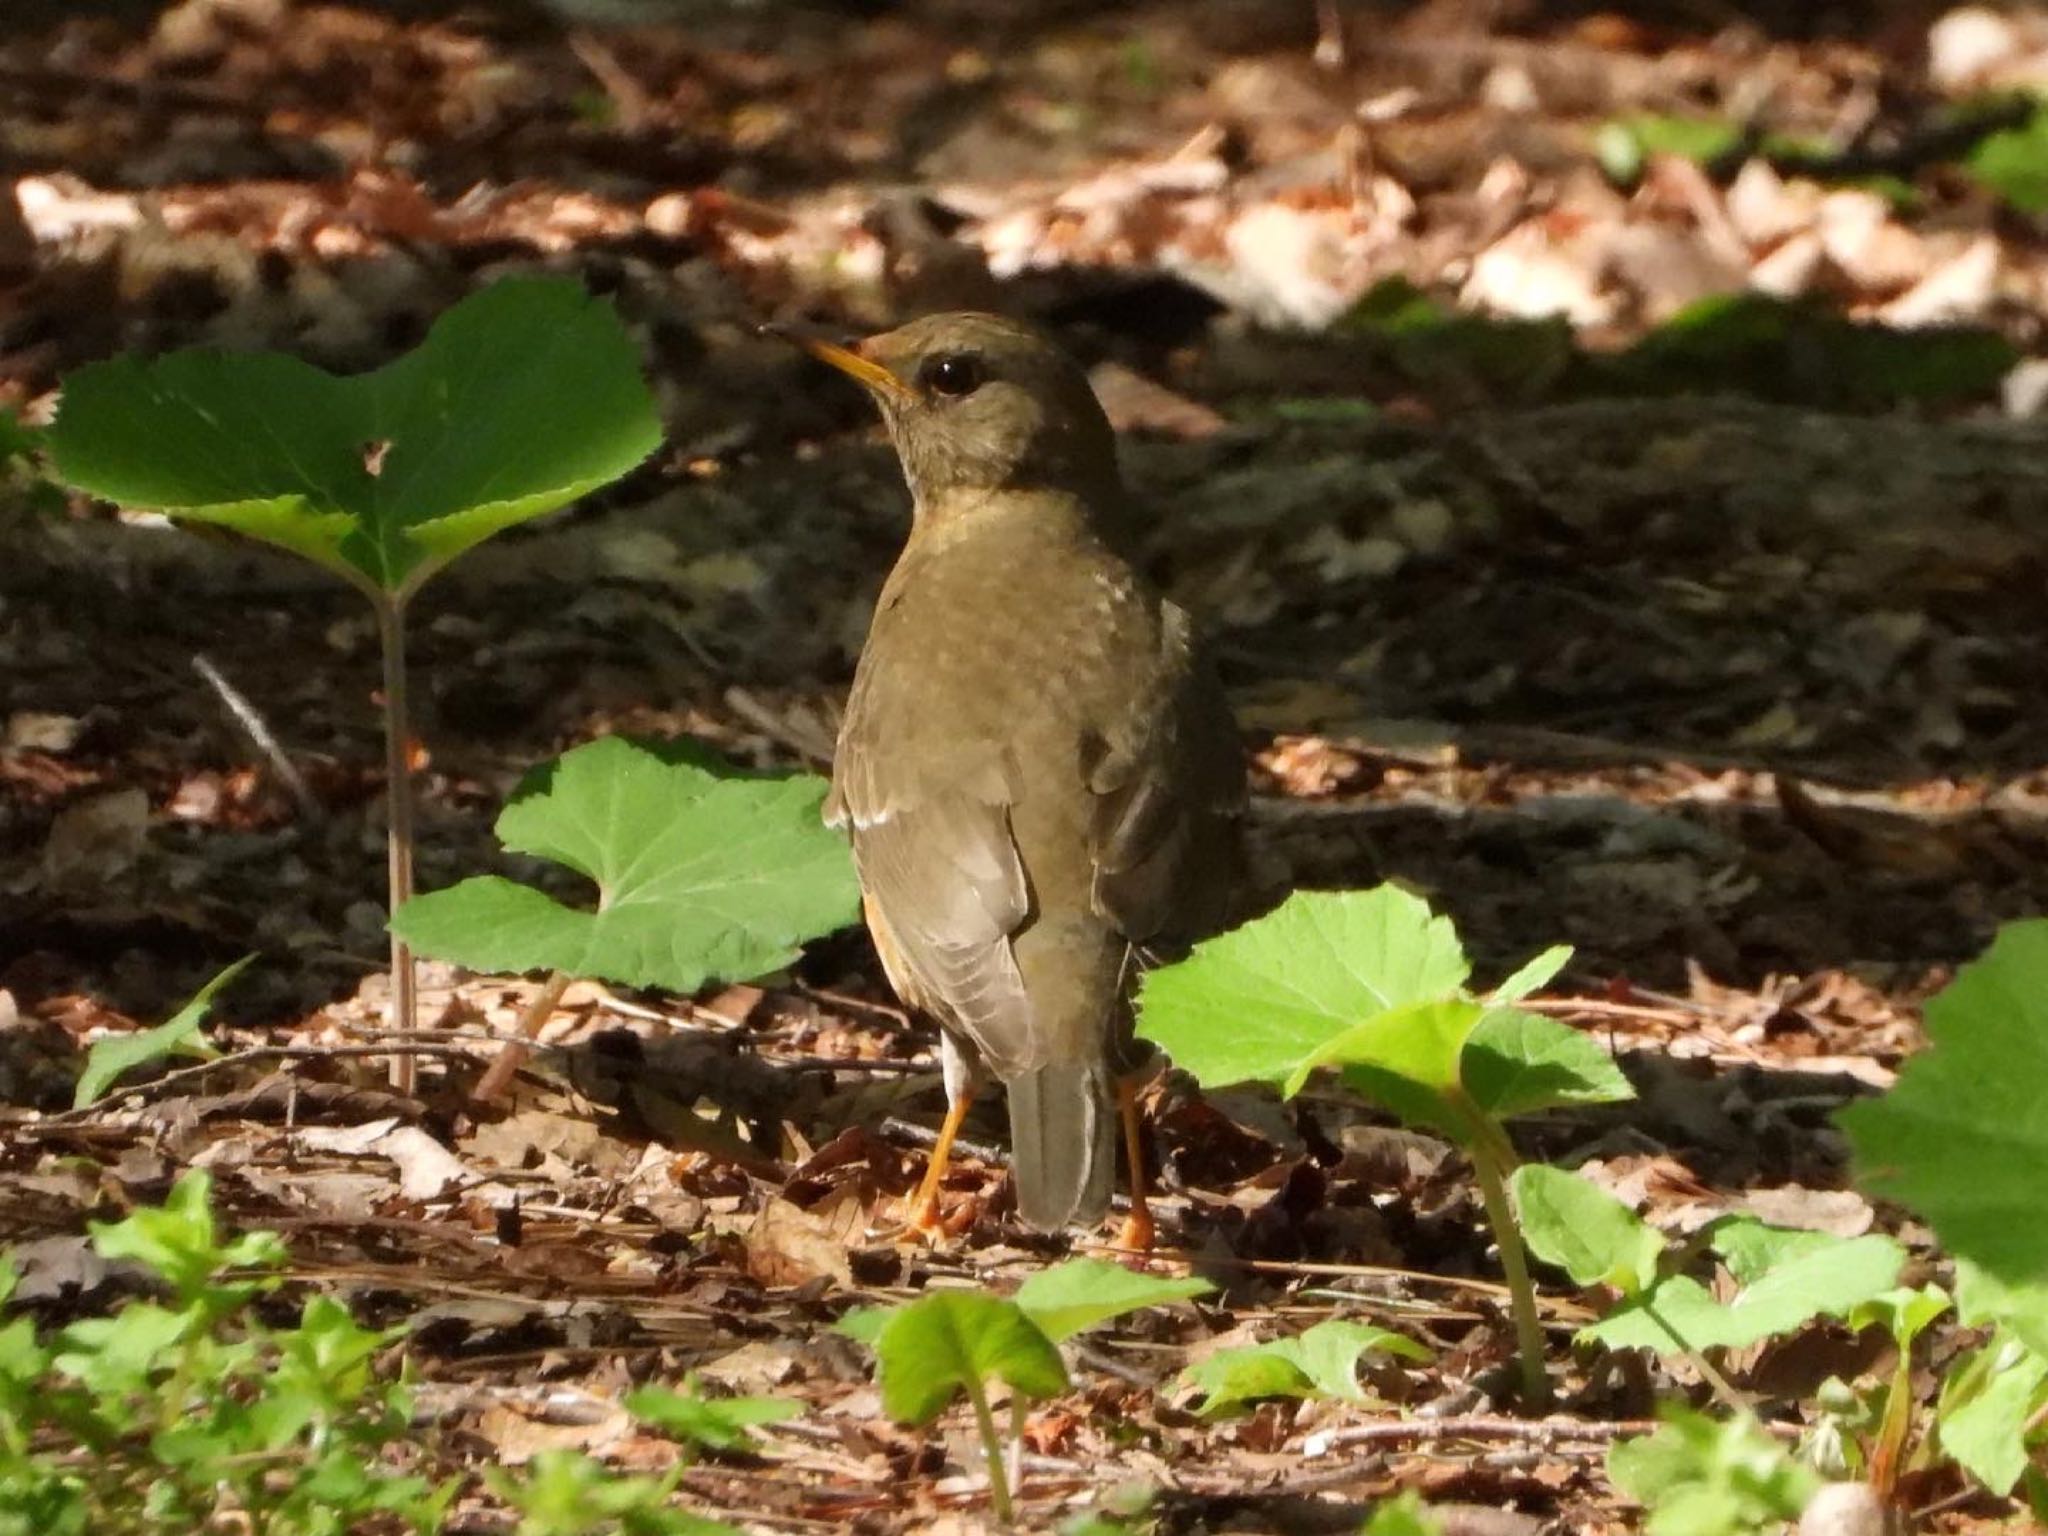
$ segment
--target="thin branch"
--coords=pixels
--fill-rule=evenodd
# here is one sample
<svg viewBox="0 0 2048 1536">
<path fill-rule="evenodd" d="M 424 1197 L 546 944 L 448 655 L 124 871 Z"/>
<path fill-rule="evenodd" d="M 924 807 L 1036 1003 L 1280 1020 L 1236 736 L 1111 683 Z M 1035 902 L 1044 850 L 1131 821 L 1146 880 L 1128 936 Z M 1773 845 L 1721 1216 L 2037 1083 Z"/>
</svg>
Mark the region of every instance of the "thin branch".
<svg viewBox="0 0 2048 1536">
<path fill-rule="evenodd" d="M 216 692 L 237 724 L 266 759 L 295 802 L 303 819 L 310 824 L 318 824 L 323 815 L 322 808 L 253 703 L 239 691 L 204 653 L 194 653 L 192 666 Z"/>
</svg>

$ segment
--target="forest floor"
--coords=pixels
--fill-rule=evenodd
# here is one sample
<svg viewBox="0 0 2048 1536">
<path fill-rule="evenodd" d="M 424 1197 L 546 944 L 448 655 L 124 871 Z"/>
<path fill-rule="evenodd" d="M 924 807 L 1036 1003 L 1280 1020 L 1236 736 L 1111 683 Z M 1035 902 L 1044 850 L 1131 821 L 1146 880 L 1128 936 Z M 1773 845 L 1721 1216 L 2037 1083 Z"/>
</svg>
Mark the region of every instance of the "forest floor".
<svg viewBox="0 0 2048 1536">
<path fill-rule="evenodd" d="M 1919 1006 L 2008 919 L 2048 912 L 2048 461 L 2039 417 L 2048 230 L 1963 174 L 1927 126 L 1976 87 L 2048 81 L 2048 32 L 1961 54 L 1926 9 L 1847 7 L 1867 28 L 1791 36 L 1771 14 L 1641 20 L 1525 3 L 1489 32 L 1455 6 L 1265 6 L 733 8 L 646 30 L 451 7 L 410 15 L 269 0 L 187 0 L 158 16 L 56 17 L 0 41 L 0 266 L 0 400 L 40 420 L 64 372 L 120 348 L 281 346 L 338 369 L 383 362 L 469 287 L 509 271 L 570 271 L 614 299 L 645 348 L 670 434 L 656 462 L 562 518 L 501 538 L 434 582 L 415 608 L 424 888 L 498 864 L 489 820 L 525 768 L 594 733 L 697 734 L 747 762 L 822 765 L 873 598 L 907 522 L 896 469 L 854 390 L 753 331 L 764 317 L 876 326 L 927 308 L 1004 305 L 1052 324 L 1091 365 L 1153 519 L 1155 569 L 1209 627 L 1252 758 L 1259 871 L 1271 887 L 1403 883 L 1454 917 L 1487 980 L 1554 942 L 1577 951 L 1541 1006 L 1616 1048 L 1640 1098 L 1519 1128 L 1523 1150 L 1583 1168 L 1673 1231 L 1735 1209 L 1846 1235 L 1901 1223 L 1848 1188 L 1833 1108 L 1882 1088 L 1920 1040 Z M 693 1507 L 767 1531 L 971 1529 L 981 1502 L 965 1415 L 930 1436 L 886 1423 L 860 1350 L 828 1329 L 845 1306 L 969 1278 L 1007 1284 L 1058 1249 L 1009 1221 L 993 1105 L 947 1190 L 950 1244 L 906 1243 L 894 1221 L 942 1102 L 930 1030 L 899 1014 L 862 935 L 819 944 L 790 974 L 689 999 L 574 988 L 514 1101 L 473 1106 L 477 1027 L 509 1029 L 532 985 L 428 968 L 421 1091 L 395 1096 L 369 1059 L 321 1052 L 381 1039 L 383 831 L 374 627 L 355 595 L 268 552 L 38 495 L 22 481 L 0 513 L 0 1105 L 0 1227 L 48 1308 L 96 1307 L 112 1284 L 83 1254 L 82 1217 L 158 1199 L 180 1166 L 209 1165 L 232 1218 L 286 1234 L 296 1276 L 379 1322 L 404 1321 L 453 1453 L 489 1462 L 569 1443 L 639 1466 L 667 1455 L 615 1406 L 624 1384 L 681 1376 L 805 1400 L 811 1415 L 685 1477 Z M 1339 1530 L 1394 1488 L 1522 1529 L 1628 1529 L 1599 1463 L 1608 1438 L 1650 1411 L 1649 1382 L 1558 1367 L 1583 1436 L 1522 1437 L 1491 1401 L 1510 1342 L 1479 1204 L 1460 1159 L 1336 1094 L 1199 1096 L 1168 1078 L 1150 1103 L 1167 1256 L 1220 1284 L 1210 1301 L 1126 1320 L 1091 1343 L 1083 1389 L 1030 1416 L 1023 1507 L 1047 1526 L 1119 1483 L 1151 1485 L 1160 1530 Z M 1390 1404 L 1467 1417 L 1462 1435 L 1363 1446 L 1341 1435 L 1386 1413 L 1288 1402 L 1210 1423 L 1166 1390 L 1188 1358 L 1337 1310 L 1427 1337 L 1438 1359 L 1373 1381 Z M 162 1018 L 228 960 L 262 956 L 225 1002 L 219 1070 L 64 1114 L 84 1041 Z M 1635 114 L 1750 120 L 1881 162 L 1911 201 L 1765 155 L 1651 159 L 1631 189 L 1601 169 L 1602 127 Z M 1780 1405 L 1881 1362 L 1863 1342 L 1817 1327 L 1740 1364 L 1743 1385 Z M 1688 350 L 1669 322 L 1744 289 L 1814 300 Z M 265 720 L 311 789 L 297 802 L 196 664 L 204 658 Z M 1953 1530 L 2006 1516 L 1947 1472 L 1908 1490 Z"/>
</svg>

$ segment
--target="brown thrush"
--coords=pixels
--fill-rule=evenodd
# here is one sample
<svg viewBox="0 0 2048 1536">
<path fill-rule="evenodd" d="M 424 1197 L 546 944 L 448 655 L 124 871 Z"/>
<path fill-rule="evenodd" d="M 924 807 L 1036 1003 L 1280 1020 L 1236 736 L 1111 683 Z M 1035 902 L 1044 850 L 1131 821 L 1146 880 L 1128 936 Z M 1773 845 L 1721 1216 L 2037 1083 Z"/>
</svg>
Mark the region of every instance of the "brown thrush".
<svg viewBox="0 0 2048 1536">
<path fill-rule="evenodd" d="M 1007 1086 L 1017 1212 L 1046 1231 L 1102 1218 L 1114 1173 L 1113 1101 L 1123 1113 L 1134 1200 L 1126 1240 L 1150 1243 L 1134 1100 L 1128 990 L 1135 952 L 1200 937 L 1222 923 L 1237 879 L 1244 770 L 1228 707 L 1193 645 L 1189 620 L 1136 569 L 1112 430 L 1082 371 L 1039 331 L 993 314 L 931 315 L 849 349 L 809 339 L 804 347 L 862 383 L 880 407 L 913 496 L 913 530 L 879 597 L 839 737 L 827 816 L 849 830 L 872 937 L 898 994 L 939 1022 L 949 1110 L 910 1214 L 913 1225 L 930 1229 L 951 1143 L 986 1070 Z"/>
</svg>

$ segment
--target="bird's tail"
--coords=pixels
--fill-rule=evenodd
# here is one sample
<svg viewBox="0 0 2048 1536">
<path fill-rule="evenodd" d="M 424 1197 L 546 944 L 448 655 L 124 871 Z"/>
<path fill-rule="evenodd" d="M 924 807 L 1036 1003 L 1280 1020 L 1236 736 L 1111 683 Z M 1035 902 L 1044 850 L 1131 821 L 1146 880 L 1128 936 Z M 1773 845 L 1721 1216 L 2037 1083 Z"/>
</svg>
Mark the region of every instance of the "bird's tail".
<svg viewBox="0 0 2048 1536">
<path fill-rule="evenodd" d="M 1114 1178 L 1117 1117 L 1105 1065 L 1099 1061 L 1085 1064 L 1056 1063 L 1022 1073 L 1006 1083 L 1018 1214 L 1027 1225 L 1044 1232 L 1099 1221 L 1107 1210 Z"/>
</svg>

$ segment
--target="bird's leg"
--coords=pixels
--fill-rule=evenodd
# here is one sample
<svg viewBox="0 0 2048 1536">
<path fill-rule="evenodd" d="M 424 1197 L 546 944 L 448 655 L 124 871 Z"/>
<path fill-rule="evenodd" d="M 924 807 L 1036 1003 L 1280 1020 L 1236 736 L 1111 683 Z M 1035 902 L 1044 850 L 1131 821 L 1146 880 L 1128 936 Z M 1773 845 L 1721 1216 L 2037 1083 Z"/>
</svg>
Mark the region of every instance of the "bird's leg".
<svg viewBox="0 0 2048 1536">
<path fill-rule="evenodd" d="M 944 1231 L 938 1216 L 938 1193 L 948 1167 L 952 1145 L 973 1101 L 978 1085 L 978 1074 L 972 1060 L 956 1046 L 950 1035 L 941 1034 L 941 1062 L 949 1106 L 930 1154 L 926 1172 L 906 1211 L 908 1227 L 928 1236 Z"/>
<path fill-rule="evenodd" d="M 1155 1241 L 1155 1228 L 1147 1200 L 1148 1181 L 1143 1150 L 1141 1118 L 1137 1097 L 1139 1085 L 1136 1078 L 1119 1078 L 1117 1085 L 1118 1108 L 1123 1127 L 1129 1175 L 1130 1195 L 1129 1212 L 1119 1232 L 1118 1246 L 1141 1252 L 1149 1252 Z"/>
</svg>

